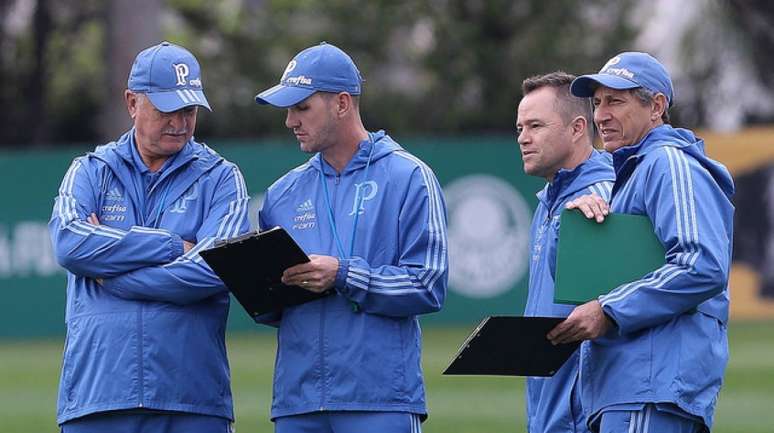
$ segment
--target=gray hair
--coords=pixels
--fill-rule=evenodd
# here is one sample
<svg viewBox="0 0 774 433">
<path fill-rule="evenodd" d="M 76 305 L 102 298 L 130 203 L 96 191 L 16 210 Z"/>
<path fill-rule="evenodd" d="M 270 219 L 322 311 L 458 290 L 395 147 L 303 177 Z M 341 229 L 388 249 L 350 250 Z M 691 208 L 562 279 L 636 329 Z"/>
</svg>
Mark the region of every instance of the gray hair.
<svg viewBox="0 0 774 433">
<path fill-rule="evenodd" d="M 650 104 L 658 93 L 643 87 L 632 89 L 630 91 L 640 102 L 644 106 Z M 669 108 L 667 104 L 664 110 L 661 119 L 665 124 L 670 124 L 670 117 L 668 112 Z"/>
</svg>

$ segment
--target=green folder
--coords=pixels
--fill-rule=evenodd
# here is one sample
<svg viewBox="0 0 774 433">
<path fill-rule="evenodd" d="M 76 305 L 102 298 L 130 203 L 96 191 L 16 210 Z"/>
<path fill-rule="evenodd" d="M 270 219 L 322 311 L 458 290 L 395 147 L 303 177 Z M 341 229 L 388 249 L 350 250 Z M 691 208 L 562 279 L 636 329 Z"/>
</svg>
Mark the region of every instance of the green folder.
<svg viewBox="0 0 774 433">
<path fill-rule="evenodd" d="M 665 250 L 655 235 L 650 221 L 645 215 L 609 214 L 601 224 L 592 219 L 586 218 L 581 212 L 574 210 L 566 211 L 561 214 L 556 270 L 554 302 L 565 304 L 581 304 L 597 298 L 623 284 L 638 280 L 665 264 Z"/>
</svg>

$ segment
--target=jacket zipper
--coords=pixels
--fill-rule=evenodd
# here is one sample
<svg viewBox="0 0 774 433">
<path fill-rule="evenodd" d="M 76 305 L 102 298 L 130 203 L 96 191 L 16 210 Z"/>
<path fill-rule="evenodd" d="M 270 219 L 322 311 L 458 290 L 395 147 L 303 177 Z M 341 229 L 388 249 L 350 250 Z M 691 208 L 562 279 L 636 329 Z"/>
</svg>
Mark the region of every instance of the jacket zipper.
<svg viewBox="0 0 774 433">
<path fill-rule="evenodd" d="M 325 353 L 325 342 L 324 344 L 325 334 L 324 330 L 325 324 L 326 305 L 327 305 L 326 299 L 321 299 L 322 307 L 320 311 L 320 323 L 319 346 L 320 355 L 321 385 L 321 397 L 319 411 L 325 411 L 325 404 L 327 400 L 327 382 L 328 376 L 326 368 Z"/>
<path fill-rule="evenodd" d="M 144 355 L 143 346 L 144 342 L 143 333 L 143 304 L 141 301 L 138 311 L 138 353 L 139 385 L 138 406 L 142 409 L 144 406 Z"/>
<path fill-rule="evenodd" d="M 319 342 L 320 360 L 321 378 L 322 382 L 321 387 L 321 397 L 319 411 L 324 411 L 327 398 L 327 383 L 328 375 L 326 366 L 325 345 L 325 320 L 327 303 L 326 299 L 321 299 L 322 305 L 320 312 L 320 327 Z M 336 187 L 340 184 L 341 177 L 340 173 L 337 173 L 334 178 L 334 183 Z M 334 187 L 333 196 L 331 199 L 334 209 L 336 204 L 337 188 Z"/>
</svg>

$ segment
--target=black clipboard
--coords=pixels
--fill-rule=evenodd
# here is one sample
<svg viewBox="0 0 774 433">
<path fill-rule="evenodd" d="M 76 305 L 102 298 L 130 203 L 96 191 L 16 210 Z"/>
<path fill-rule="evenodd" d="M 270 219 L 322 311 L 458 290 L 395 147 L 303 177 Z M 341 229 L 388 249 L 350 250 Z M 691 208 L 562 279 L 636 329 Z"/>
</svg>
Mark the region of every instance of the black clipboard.
<svg viewBox="0 0 774 433">
<path fill-rule="evenodd" d="M 225 241 L 216 242 L 212 248 L 200 252 L 201 256 L 224 283 L 249 315 L 253 317 L 262 314 L 281 311 L 287 307 L 297 305 L 327 296 L 328 293 L 315 293 L 296 286 L 288 286 L 281 283 L 281 277 L 285 269 L 303 263 L 309 262 L 309 258 L 288 233 L 282 227 L 275 227 L 266 231 L 255 232 Z"/>
<path fill-rule="evenodd" d="M 482 320 L 461 346 L 450 364 L 442 374 L 447 375 L 490 375 L 513 376 L 553 376 L 579 346 L 580 342 L 554 346 L 545 337 L 548 332 L 565 319 L 545 317 L 496 316 L 489 316 Z"/>
</svg>

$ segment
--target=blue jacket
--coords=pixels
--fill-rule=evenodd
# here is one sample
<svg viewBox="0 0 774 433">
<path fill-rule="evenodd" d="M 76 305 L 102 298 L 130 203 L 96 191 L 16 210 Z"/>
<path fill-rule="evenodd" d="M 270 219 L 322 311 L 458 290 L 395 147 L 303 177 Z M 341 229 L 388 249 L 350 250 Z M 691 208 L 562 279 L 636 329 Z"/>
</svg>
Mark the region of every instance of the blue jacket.
<svg viewBox="0 0 774 433">
<path fill-rule="evenodd" d="M 713 412 L 727 362 L 728 278 L 731 258 L 733 207 L 730 198 L 734 189 L 732 179 L 725 167 L 705 156 L 703 142 L 690 131 L 665 125 L 652 129 L 638 145 L 620 148 L 613 154 L 616 176 L 611 205 L 612 212 L 647 215 L 653 224 L 655 233 L 666 250 L 666 264 L 637 281 L 620 286 L 599 298 L 604 311 L 618 325 L 607 336 L 583 343 L 581 350 L 581 381 L 584 406 L 588 405 L 591 420 L 603 410 L 618 405 L 653 402 L 674 404 L 688 414 L 702 419 L 708 428 L 712 425 Z M 615 266 L 614 251 L 600 257 Z"/>
<path fill-rule="evenodd" d="M 58 401 L 57 423 L 101 411 L 135 408 L 169 410 L 233 418 L 228 365 L 224 337 L 230 300 L 223 284 L 197 254 L 215 240 L 228 238 L 248 231 L 247 210 L 248 195 L 238 168 L 192 138 L 179 153 L 169 159 L 158 175 L 149 172 L 135 150 L 133 129 L 119 139 L 73 161 L 62 182 L 49 225 L 56 258 L 67 271 L 66 338 Z M 183 255 L 183 240 L 196 241 L 194 249 Z M 102 223 L 98 227 L 85 221 L 93 211 Z M 101 286 L 96 278 L 105 279 Z"/>
<path fill-rule="evenodd" d="M 390 411 L 426 414 L 425 397 L 420 357 L 421 339 L 417 315 L 439 311 L 444 301 L 447 285 L 447 247 L 445 202 L 439 185 L 431 169 L 380 131 L 361 143 L 354 157 L 339 174 L 318 154 L 277 181 L 268 189 L 260 214 L 261 228 L 283 226 L 307 253 L 338 256 L 340 265 L 331 296 L 284 310 L 281 317 L 260 316 L 257 321 L 278 325 L 278 348 L 275 368 L 272 418 L 323 410 Z M 331 221 L 335 223 L 339 240 L 334 236 Z M 351 241 L 356 224 L 355 242 Z"/>
<path fill-rule="evenodd" d="M 554 280 L 556 265 L 556 250 L 559 233 L 559 218 L 567 202 L 581 195 L 596 194 L 609 201 L 610 195 L 615 177 L 610 154 L 594 150 L 586 161 L 572 170 L 559 170 L 552 182 L 547 184 L 537 195 L 538 203 L 531 226 L 530 249 L 531 253 L 529 287 L 525 316 L 567 317 L 575 306 L 554 303 Z M 544 433 L 562 433 L 575 431 L 576 425 L 582 428 L 584 420 L 581 409 L 572 405 L 571 392 L 576 382 L 578 367 L 577 350 L 553 377 L 528 377 L 527 382 L 526 398 L 528 431 Z"/>
</svg>

